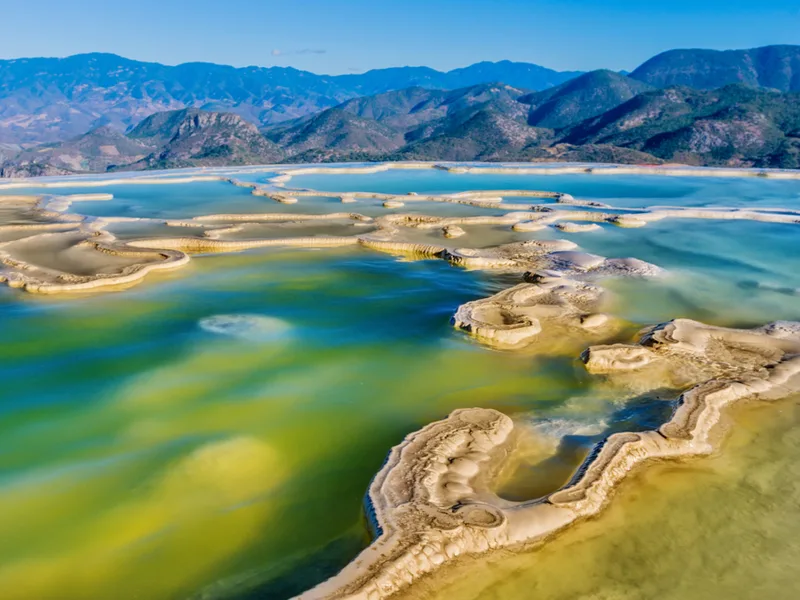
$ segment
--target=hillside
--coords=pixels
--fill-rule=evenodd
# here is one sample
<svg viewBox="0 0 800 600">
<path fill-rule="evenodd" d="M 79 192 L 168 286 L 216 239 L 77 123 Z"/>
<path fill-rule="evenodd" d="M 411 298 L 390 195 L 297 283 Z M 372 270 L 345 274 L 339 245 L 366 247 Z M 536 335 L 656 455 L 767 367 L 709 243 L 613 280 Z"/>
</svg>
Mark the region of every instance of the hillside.
<svg viewBox="0 0 800 600">
<path fill-rule="evenodd" d="M 294 126 L 273 135 L 271 139 L 291 154 L 296 154 L 311 150 L 324 149 L 335 152 L 363 151 L 368 152 L 384 152 L 399 147 L 403 142 L 402 134 L 383 125 L 376 120 L 361 118 L 338 107 L 323 112 Z"/>
<path fill-rule="evenodd" d="M 129 138 L 119 131 L 108 126 L 102 126 L 62 143 L 44 145 L 24 151 L 14 156 L 14 162 L 25 172 L 39 173 L 42 169 L 49 174 L 59 174 L 71 172 L 101 172 L 117 165 L 126 165 L 140 160 L 155 150 L 155 146 L 144 141 Z"/>
<path fill-rule="evenodd" d="M 600 70 L 584 74 L 556 87 L 524 97 L 521 101 L 530 104 L 529 125 L 547 128 L 559 129 L 574 125 L 588 118 L 596 116 L 614 108 L 643 92 L 650 90 L 651 86 L 614 72 L 605 70 Z"/>
<path fill-rule="evenodd" d="M 496 91 L 479 102 L 469 102 L 434 119 L 441 107 L 456 104 L 456 97 L 480 97 L 473 88 L 442 95 L 432 93 L 429 99 L 413 96 L 418 102 L 408 114 L 419 120 L 414 111 L 420 110 L 429 119 L 410 129 L 401 129 L 406 143 L 392 152 L 361 146 L 357 155 L 322 146 L 303 156 L 289 156 L 288 160 L 491 160 L 554 160 L 588 162 L 627 162 L 654 163 L 672 161 L 696 165 L 742 166 L 800 168 L 800 94 L 759 89 L 739 84 L 705 92 L 682 87 L 659 90 L 640 83 L 630 85 L 623 76 L 608 72 L 588 74 L 545 93 L 517 95 L 519 90 L 500 85 L 488 86 Z M 357 106 L 369 108 L 378 120 L 406 125 L 409 117 L 401 111 L 378 111 L 364 98 Z M 398 106 L 384 95 L 378 105 Z"/>
<path fill-rule="evenodd" d="M 134 140 L 143 140 L 162 147 L 135 165 L 141 168 L 174 168 L 192 166 L 238 165 L 277 162 L 283 157 L 283 151 L 270 141 L 265 139 L 254 125 L 231 113 L 208 112 L 195 109 L 186 109 L 151 115 L 131 131 L 128 137 Z"/>
<path fill-rule="evenodd" d="M 800 94 L 755 89 L 741 84 L 710 91 L 700 91 L 687 88 L 672 88 L 645 93 L 600 116 L 585 121 L 562 134 L 560 141 L 574 145 L 605 144 L 646 152 L 662 159 L 705 165 L 732 165 L 799 168 L 798 153 L 800 146 Z"/>
<path fill-rule="evenodd" d="M 552 132 L 527 126 L 523 119 L 515 119 L 505 111 L 495 105 L 490 105 L 473 111 L 463 119 L 455 119 L 440 127 L 429 137 L 410 143 L 392 156 L 392 160 L 430 160 L 435 155 L 438 160 L 459 161 L 484 160 L 515 160 L 520 149 L 531 144 L 538 145 L 552 137 Z"/>
<path fill-rule="evenodd" d="M 449 91 L 445 90 L 428 90 L 420 88 L 413 88 L 352 100 L 340 105 L 343 110 L 354 113 L 363 118 L 370 118 L 396 130 L 407 132 L 422 125 L 431 123 L 464 110 L 493 101 L 510 101 L 516 103 L 524 91 L 506 84 L 490 82 Z"/>
<path fill-rule="evenodd" d="M 349 101 L 333 109 L 327 110 L 312 118 L 302 119 L 289 126 L 279 126 L 267 131 L 267 136 L 292 155 L 316 151 L 313 155 L 331 157 L 352 152 L 376 155 L 399 150 L 408 144 L 416 147 L 411 154 L 459 156 L 471 151 L 454 148 L 469 139 L 476 143 L 483 137 L 489 137 L 489 128 L 517 129 L 517 134 L 509 137 L 529 137 L 525 123 L 528 107 L 519 101 L 524 91 L 504 84 L 482 84 L 452 91 L 428 90 L 417 87 Z M 444 141 L 448 136 L 455 136 L 463 141 L 451 143 Z M 491 114 L 493 118 L 475 119 L 480 113 Z M 484 123 L 487 128 L 484 132 L 478 123 Z M 451 152 L 442 151 L 449 143 Z"/>
<path fill-rule="evenodd" d="M 800 91 L 800 46 L 781 45 L 744 50 L 721 51 L 697 49 L 670 50 L 652 58 L 633 71 L 629 77 L 657 87 L 684 86 L 705 90 L 718 88 L 729 84 L 740 83 L 755 87 L 771 88 L 781 91 Z"/>
<path fill-rule="evenodd" d="M 127 135 L 107 126 L 100 127 L 66 142 L 47 144 L 20 151 L 14 155 L 7 155 L 4 161 L 0 161 L 0 174 L 4 177 L 25 177 L 111 171 L 230 165 L 260 164 L 278 162 L 284 157 L 284 151 L 263 137 L 256 127 L 235 114 L 203 111 L 194 108 L 157 113 L 145 119 Z"/>
</svg>

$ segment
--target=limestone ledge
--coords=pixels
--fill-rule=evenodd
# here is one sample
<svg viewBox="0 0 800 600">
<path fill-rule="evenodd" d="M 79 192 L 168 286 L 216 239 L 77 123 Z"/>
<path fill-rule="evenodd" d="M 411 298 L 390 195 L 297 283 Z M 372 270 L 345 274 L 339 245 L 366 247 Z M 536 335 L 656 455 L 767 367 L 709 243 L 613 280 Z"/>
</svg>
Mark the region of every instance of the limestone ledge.
<svg viewBox="0 0 800 600">
<path fill-rule="evenodd" d="M 576 174 L 599 175 L 652 175 L 686 177 L 756 177 L 780 179 L 800 179 L 800 172 L 793 170 L 770 169 L 720 168 L 675 166 L 654 166 L 599 164 L 571 164 L 554 166 L 514 163 L 500 163 L 490 166 L 465 163 L 430 162 L 415 162 L 411 161 L 368 164 L 335 167 L 264 165 L 233 169 L 217 169 L 213 172 L 199 170 L 180 176 L 169 174 L 140 174 L 108 178 L 74 176 L 66 178 L 53 178 L 43 181 L 37 178 L 0 182 L 0 189 L 71 187 L 96 187 L 126 184 L 130 185 L 177 184 L 210 181 L 227 181 L 242 187 L 260 188 L 260 185 L 235 179 L 234 174 L 268 172 L 276 173 L 267 181 L 274 187 L 283 187 L 294 177 L 312 174 L 371 174 L 393 170 L 440 170 L 455 174 L 551 175 Z"/>
<path fill-rule="evenodd" d="M 478 408 L 458 410 L 410 435 L 390 452 L 387 460 L 370 485 L 364 506 L 375 537 L 374 542 L 336 576 L 299 596 L 301 600 L 344 599 L 377 600 L 389 597 L 465 555 L 476 555 L 500 549 L 518 550 L 542 544 L 560 531 L 598 514 L 609 502 L 617 488 L 631 472 L 650 461 L 706 455 L 713 451 L 720 437 L 715 431 L 726 406 L 745 399 L 775 400 L 800 391 L 800 323 L 774 323 L 755 330 L 737 330 L 708 326 L 689 320 L 677 320 L 649 329 L 637 344 L 592 348 L 584 355 L 588 369 L 614 373 L 617 368 L 630 373 L 648 362 L 628 360 L 640 348 L 677 368 L 689 361 L 703 364 L 694 374 L 702 378 L 713 372 L 721 374 L 710 379 L 695 379 L 681 396 L 671 419 L 655 431 L 612 434 L 596 446 L 566 486 L 544 497 L 524 502 L 509 502 L 492 492 L 492 477 L 514 451 L 514 425 L 510 418 L 495 410 Z M 744 359 L 739 363 L 728 363 L 732 357 Z"/>
<path fill-rule="evenodd" d="M 554 225 L 555 228 L 567 233 L 577 233 L 594 231 L 603 229 L 596 223 L 583 224 L 570 222 L 562 222 Z"/>
<path fill-rule="evenodd" d="M 563 275 L 583 278 L 592 277 L 625 276 L 655 277 L 661 275 L 665 272 L 655 265 L 633 258 L 617 258 L 611 259 L 588 253 L 578 251 L 578 245 L 568 240 L 530 240 L 481 249 L 459 248 L 446 251 L 444 257 L 452 264 L 470 269 L 492 269 L 521 272 L 549 271 L 552 276 Z"/>
<path fill-rule="evenodd" d="M 274 185 L 285 185 L 294 177 L 312 174 L 338 175 L 343 174 L 372 174 L 394 170 L 416 170 L 427 169 L 442 170 L 452 174 L 553 175 L 579 174 L 596 175 L 648 175 L 688 177 L 758 177 L 780 179 L 800 179 L 800 173 L 792 170 L 768 169 L 750 169 L 666 166 L 621 165 L 603 164 L 574 164 L 551 166 L 512 163 L 476 166 L 472 164 L 437 162 L 396 162 L 334 167 L 320 167 L 316 166 L 276 169 L 280 173 L 269 181 Z"/>
<path fill-rule="evenodd" d="M 537 283 L 523 283 L 488 298 L 467 303 L 460 307 L 451 320 L 454 326 L 465 331 L 482 342 L 494 348 L 510 350 L 522 348 L 542 338 L 552 341 L 556 337 L 575 337 L 581 342 L 606 338 L 620 330 L 617 320 L 599 311 L 605 291 L 598 286 L 568 279 L 557 275 L 544 277 Z"/>
<path fill-rule="evenodd" d="M 0 243 L 0 280 L 13 288 L 19 288 L 29 292 L 46 294 L 94 291 L 101 288 L 120 289 L 139 282 L 151 272 L 182 267 L 188 263 L 189 257 L 182 252 L 176 252 L 166 248 L 144 250 L 116 242 L 111 234 L 84 229 L 71 230 L 65 232 L 41 233 L 19 240 Z M 71 237 L 67 241 L 67 250 L 84 248 L 89 252 L 137 259 L 136 264 L 125 264 L 115 267 L 113 262 L 93 274 L 81 274 L 42 265 L 18 258 L 13 249 L 21 242 L 28 244 L 32 242 L 57 240 L 58 236 Z M 73 244 L 71 238 L 77 234 L 84 237 L 81 241 Z"/>
<path fill-rule="evenodd" d="M 354 212 L 335 212 L 327 214 L 281 213 L 217 214 L 170 220 L 122 217 L 95 217 L 67 212 L 74 202 L 111 200 L 109 193 L 29 196 L 0 196 L 0 206 L 14 207 L 4 212 L 13 218 L 0 225 L 1 281 L 25 290 L 47 292 L 108 289 L 137 282 L 154 269 L 175 268 L 187 264 L 190 253 L 238 251 L 266 247 L 331 247 L 353 245 L 412 258 L 440 258 L 467 269 L 491 269 L 517 272 L 549 270 L 576 277 L 619 275 L 658 275 L 658 267 L 630 259 L 612 261 L 577 251 L 577 245 L 564 240 L 551 242 L 534 240 L 482 249 L 413 242 L 407 238 L 407 229 L 439 229 L 444 239 L 469 236 L 473 228 L 486 225 L 506 227 L 518 232 L 532 232 L 551 225 L 565 232 L 590 231 L 605 222 L 624 227 L 637 227 L 668 218 L 728 219 L 800 224 L 800 211 L 769 208 L 756 210 L 736 208 L 691 208 L 659 207 L 627 209 L 625 213 L 602 212 L 606 205 L 577 199 L 565 193 L 533 190 L 484 190 L 435 195 L 350 192 L 338 195 L 344 200 L 377 199 L 390 208 L 421 201 L 464 204 L 478 208 L 509 209 L 505 214 L 458 217 L 437 217 L 413 214 L 393 213 L 374 218 Z M 120 242 L 108 238 L 103 252 L 123 254 L 134 248 L 146 248 L 162 254 L 156 264 L 127 265 L 121 272 L 96 272 L 96 276 L 43 267 L 14 254 L 13 242 L 49 232 L 85 231 L 103 234 L 108 224 L 127 222 L 151 223 L 202 231 L 200 237 L 168 236 Z M 492 172 L 496 168 L 410 163 L 346 168 L 275 168 L 283 180 L 283 192 L 275 188 L 274 181 L 268 184 L 240 180 L 221 170 L 215 173 L 198 173 L 175 177 L 153 175 L 110 179 L 24 182 L 28 186 L 110 186 L 123 183 L 152 184 L 176 184 L 200 181 L 222 181 L 283 203 L 299 202 L 305 197 L 336 194 L 312 190 L 289 190 L 284 186 L 292 176 L 310 173 L 374 172 L 378 170 L 412 168 L 467 169 L 463 172 Z M 261 223 L 283 223 L 351 220 L 355 225 L 372 226 L 376 230 L 366 235 L 242 240 L 224 238 L 246 226 Z M 553 199 L 551 204 L 506 203 L 503 198 L 511 196 Z M 502 166 L 503 172 L 530 173 L 530 168 Z M 487 333 L 487 323 L 464 327 Z M 585 210 L 561 209 L 564 204 L 583 206 Z M 13 221 L 15 210 L 24 219 Z M 1 186 L 16 187 L 16 181 Z M 496 318 L 507 313 L 495 312 Z"/>
</svg>

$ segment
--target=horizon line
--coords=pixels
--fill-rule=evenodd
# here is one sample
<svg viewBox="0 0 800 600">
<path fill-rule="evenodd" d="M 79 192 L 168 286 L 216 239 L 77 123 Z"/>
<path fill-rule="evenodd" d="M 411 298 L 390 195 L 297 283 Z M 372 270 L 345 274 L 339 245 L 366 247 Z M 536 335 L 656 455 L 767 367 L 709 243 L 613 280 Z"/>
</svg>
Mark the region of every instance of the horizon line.
<svg viewBox="0 0 800 600">
<path fill-rule="evenodd" d="M 598 70 L 623 71 L 632 72 L 635 68 L 629 68 L 615 69 L 608 67 L 587 70 L 575 69 L 557 70 L 535 62 L 505 59 L 493 61 L 489 60 L 483 60 L 446 70 L 442 70 L 426 65 L 398 65 L 372 68 L 363 71 L 345 72 L 337 74 L 327 73 L 318 73 L 288 65 L 258 65 L 254 64 L 238 66 L 225 63 L 220 63 L 208 61 L 188 61 L 176 63 L 171 63 L 131 58 L 115 52 L 100 51 L 80 52 L 63 56 L 25 56 L 6 58 L 0 57 L 0 62 L 12 62 L 34 60 L 64 60 L 76 57 L 98 55 L 112 56 L 133 62 L 163 66 L 173 68 L 189 65 L 210 65 L 240 70 L 249 69 L 282 69 L 308 73 L 321 77 L 338 77 L 363 75 L 372 72 L 393 69 L 429 69 L 438 73 L 449 73 L 481 64 L 495 64 L 506 63 L 530 65 L 536 66 L 559 73 L 571 73 L 580 74 Z M 775 47 L 800 47 L 800 44 L 769 44 L 748 48 L 727 48 L 723 49 L 711 48 L 669 48 L 659 52 L 635 66 L 637 67 L 651 59 L 664 53 L 674 51 L 740 52 Z"/>
</svg>

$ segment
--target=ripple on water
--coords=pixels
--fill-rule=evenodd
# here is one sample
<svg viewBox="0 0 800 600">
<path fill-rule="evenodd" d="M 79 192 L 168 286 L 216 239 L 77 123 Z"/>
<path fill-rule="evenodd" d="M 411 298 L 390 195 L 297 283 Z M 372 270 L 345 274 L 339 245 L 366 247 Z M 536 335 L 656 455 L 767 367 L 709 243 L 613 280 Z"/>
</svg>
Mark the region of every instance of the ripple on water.
<svg viewBox="0 0 800 600">
<path fill-rule="evenodd" d="M 220 314 L 203 318 L 199 322 L 200 327 L 207 332 L 254 342 L 269 342 L 287 339 L 292 326 L 285 321 L 277 318 L 254 314 Z"/>
</svg>

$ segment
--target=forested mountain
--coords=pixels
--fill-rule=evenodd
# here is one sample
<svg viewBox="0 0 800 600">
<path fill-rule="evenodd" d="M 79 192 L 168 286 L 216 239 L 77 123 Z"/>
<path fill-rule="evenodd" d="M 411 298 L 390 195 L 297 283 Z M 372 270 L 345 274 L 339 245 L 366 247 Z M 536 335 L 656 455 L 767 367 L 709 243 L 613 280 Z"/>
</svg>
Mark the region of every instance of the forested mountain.
<svg viewBox="0 0 800 600">
<path fill-rule="evenodd" d="M 443 74 L 428 68 L 388 69 L 338 77 L 319 76 L 290 69 L 233 68 L 199 64 L 174 67 L 132 61 L 109 55 L 11 61 L 0 70 L 0 133 L 25 130 L 29 136 L 73 128 L 88 122 L 87 131 L 60 141 L 31 146 L 0 138 L 0 163 L 5 177 L 170 167 L 357 160 L 556 160 L 622 162 L 680 162 L 689 164 L 799 168 L 800 164 L 800 94 L 797 90 L 797 47 L 778 46 L 746 51 L 672 51 L 655 57 L 629 75 L 603 70 L 580 74 L 557 74 L 517 63 L 483 63 Z M 552 84 L 561 76 L 570 78 L 540 92 L 504 81 L 480 82 L 455 89 L 431 88 L 487 77 L 498 71 L 514 81 Z M 108 113 L 93 116 L 73 106 L 113 106 Z M 38 106 L 42 112 L 3 120 L 5 115 Z M 385 91 L 403 81 L 415 83 L 409 87 Z M 72 114 L 61 122 L 56 114 Z M 127 134 L 120 129 L 130 121 Z"/>
</svg>

